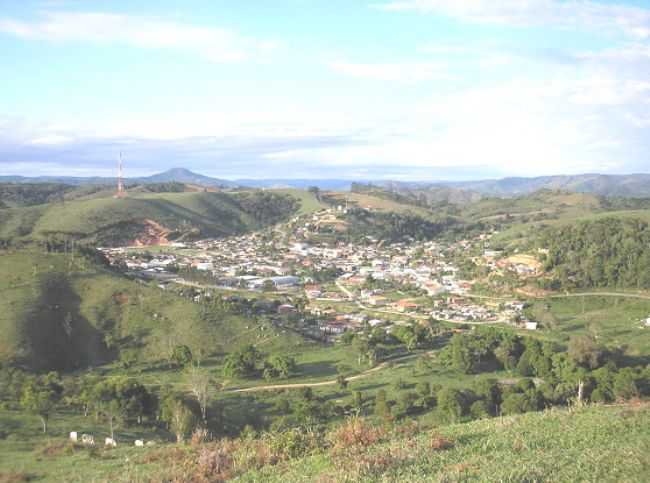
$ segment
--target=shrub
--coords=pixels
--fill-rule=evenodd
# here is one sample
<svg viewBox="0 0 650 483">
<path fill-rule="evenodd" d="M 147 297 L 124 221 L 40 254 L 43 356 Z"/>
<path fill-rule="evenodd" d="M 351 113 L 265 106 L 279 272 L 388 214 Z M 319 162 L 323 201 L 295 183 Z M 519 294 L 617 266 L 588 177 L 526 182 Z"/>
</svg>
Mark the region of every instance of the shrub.
<svg viewBox="0 0 650 483">
<path fill-rule="evenodd" d="M 378 427 L 372 426 L 362 419 L 358 417 L 351 417 L 340 426 L 328 434 L 328 438 L 333 447 L 334 453 L 352 448 L 364 448 L 376 444 L 384 439 L 386 435 L 384 430 Z"/>
</svg>

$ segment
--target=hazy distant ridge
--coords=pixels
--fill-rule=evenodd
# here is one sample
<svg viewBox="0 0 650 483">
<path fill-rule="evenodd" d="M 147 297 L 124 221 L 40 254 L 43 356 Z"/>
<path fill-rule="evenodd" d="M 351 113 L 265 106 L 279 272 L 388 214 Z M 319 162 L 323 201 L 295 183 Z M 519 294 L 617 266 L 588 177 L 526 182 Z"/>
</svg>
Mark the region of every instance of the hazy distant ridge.
<svg viewBox="0 0 650 483">
<path fill-rule="evenodd" d="M 597 174 L 582 174 L 533 177 L 508 177 L 500 179 L 494 179 L 467 181 L 434 181 L 426 182 L 358 179 L 358 181 L 396 190 L 407 189 L 426 189 L 455 188 L 488 196 L 508 197 L 527 194 L 543 189 L 547 189 L 591 193 L 607 196 L 636 197 L 650 197 L 650 174 L 609 175 Z M 243 186 L 262 188 L 284 188 L 288 187 L 304 189 L 310 186 L 317 186 L 323 190 L 348 191 L 353 180 L 345 179 L 242 179 L 232 181 L 201 175 L 184 168 L 174 168 L 148 177 L 127 178 L 127 183 L 146 184 L 150 183 L 175 182 L 213 187 L 229 188 Z M 0 182 L 30 183 L 53 182 L 76 185 L 99 184 L 115 184 L 115 178 L 91 177 L 60 177 L 44 176 L 38 177 L 0 176 Z"/>
</svg>

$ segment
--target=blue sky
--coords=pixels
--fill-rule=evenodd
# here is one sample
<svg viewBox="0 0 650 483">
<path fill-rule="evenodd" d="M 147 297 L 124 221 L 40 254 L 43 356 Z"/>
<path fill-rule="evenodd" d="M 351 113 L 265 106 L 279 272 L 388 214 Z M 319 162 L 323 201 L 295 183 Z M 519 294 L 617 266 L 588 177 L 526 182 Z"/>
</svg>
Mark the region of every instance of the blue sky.
<svg viewBox="0 0 650 483">
<path fill-rule="evenodd" d="M 0 174 L 113 175 L 116 155 L 123 150 L 128 175 L 144 175 L 179 166 L 217 177 L 240 178 L 466 179 L 512 175 L 524 176 L 586 172 L 625 173 L 650 171 L 650 1 L 498 0 L 259 0 L 151 1 L 0 0 L 0 55 L 3 67 L 0 95 Z"/>
</svg>

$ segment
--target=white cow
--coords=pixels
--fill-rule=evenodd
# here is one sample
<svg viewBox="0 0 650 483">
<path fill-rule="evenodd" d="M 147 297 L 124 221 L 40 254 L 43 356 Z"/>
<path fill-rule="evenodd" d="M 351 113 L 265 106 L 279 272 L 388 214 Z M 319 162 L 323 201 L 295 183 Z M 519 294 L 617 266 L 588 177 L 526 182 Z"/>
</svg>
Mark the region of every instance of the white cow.
<svg viewBox="0 0 650 483">
<path fill-rule="evenodd" d="M 144 445 L 144 441 L 142 440 L 135 440 L 135 446 L 138 447 L 143 447 Z"/>
<path fill-rule="evenodd" d="M 109 437 L 105 438 L 105 446 L 116 447 L 117 445 L 116 441 L 113 439 Z"/>
<path fill-rule="evenodd" d="M 78 433 L 76 432 L 70 432 L 69 435 L 69 439 L 74 442 L 77 442 L 78 440 Z"/>
<path fill-rule="evenodd" d="M 93 435 L 86 434 L 82 434 L 81 439 L 81 440 L 84 445 L 88 445 L 93 446 L 95 445 L 95 443 Z"/>
</svg>

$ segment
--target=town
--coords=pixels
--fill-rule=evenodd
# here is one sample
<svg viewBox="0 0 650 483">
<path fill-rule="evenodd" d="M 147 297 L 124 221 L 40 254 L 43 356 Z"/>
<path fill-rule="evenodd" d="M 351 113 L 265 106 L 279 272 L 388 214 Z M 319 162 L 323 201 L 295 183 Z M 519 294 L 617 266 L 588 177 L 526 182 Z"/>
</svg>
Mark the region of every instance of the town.
<svg viewBox="0 0 650 483">
<path fill-rule="evenodd" d="M 113 266 L 138 279 L 153 281 L 163 290 L 172 285 L 189 287 L 196 302 L 217 292 L 227 295 L 284 298 L 282 303 L 269 309 L 279 314 L 305 313 L 317 317 L 319 333 L 327 338 L 363 328 L 365 324 L 384 327 L 389 333 L 392 326 L 434 320 L 463 325 L 503 324 L 536 331 L 538 324 L 524 316 L 525 303 L 514 297 L 482 297 L 471 293 L 476 280 L 465 276 L 459 265 L 468 258 L 486 273 L 495 273 L 518 277 L 530 277 L 539 273 L 540 264 L 534 257 L 525 255 L 502 257 L 500 250 L 489 249 L 492 233 L 482 234 L 474 239 L 445 242 L 440 240 L 419 242 L 387 244 L 366 236 L 362 243 L 335 241 L 322 237 L 322 227 L 342 224 L 341 207 L 322 210 L 313 214 L 297 217 L 285 224 L 267 230 L 229 238 L 176 242 L 154 247 L 140 246 L 101 249 Z M 313 333 L 313 327 L 304 327 L 305 331 Z"/>
</svg>

